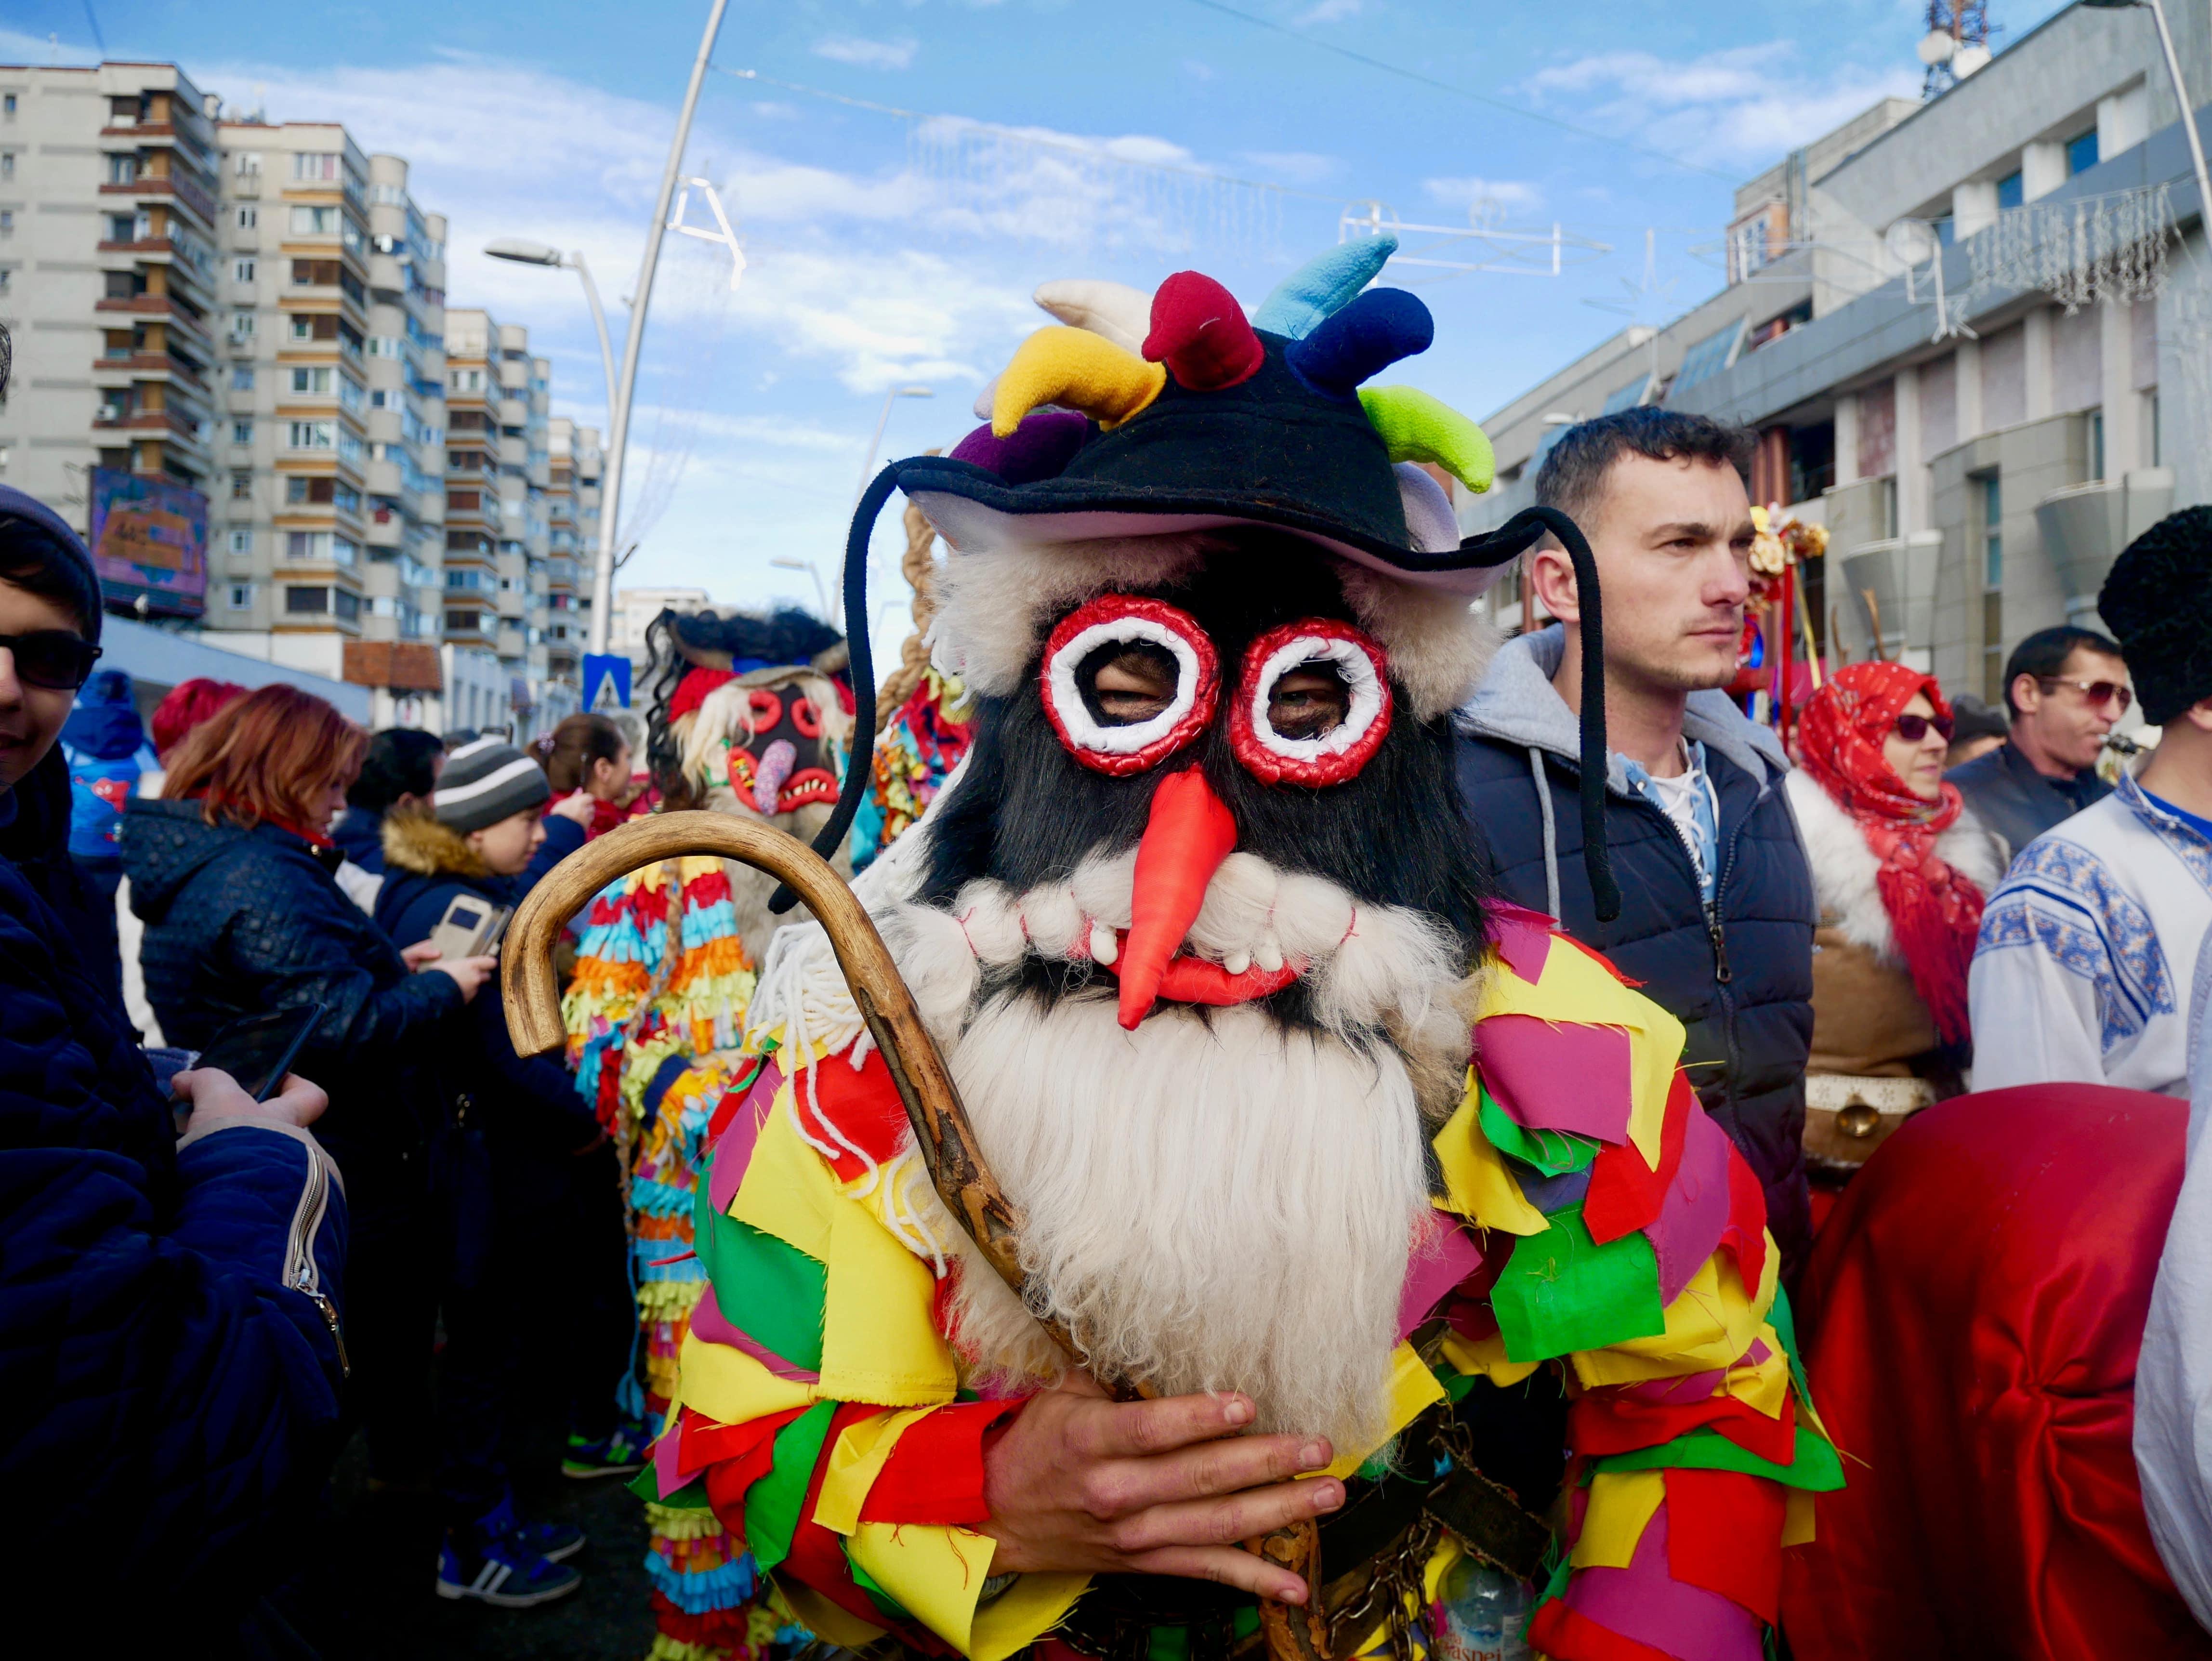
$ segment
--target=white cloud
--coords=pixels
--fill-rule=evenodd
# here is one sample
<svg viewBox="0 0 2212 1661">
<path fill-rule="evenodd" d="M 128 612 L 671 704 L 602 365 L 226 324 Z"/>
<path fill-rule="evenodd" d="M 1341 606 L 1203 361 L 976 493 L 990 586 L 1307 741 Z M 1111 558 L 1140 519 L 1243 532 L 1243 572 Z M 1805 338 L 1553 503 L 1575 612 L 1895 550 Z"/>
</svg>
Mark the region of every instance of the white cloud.
<svg viewBox="0 0 2212 1661">
<path fill-rule="evenodd" d="M 814 56 L 848 65 L 882 70 L 903 70 L 910 66 L 918 51 L 919 42 L 911 37 L 893 40 L 877 40 L 858 36 L 833 36 L 817 41 L 811 49 Z"/>
<path fill-rule="evenodd" d="M 1301 151 L 1249 151 L 1243 153 L 1243 159 L 1277 179 L 1297 185 L 1311 185 L 1324 182 L 1342 173 L 1343 163 L 1335 156 Z"/>
<path fill-rule="evenodd" d="M 1421 182 L 1425 196 L 1443 205 L 1463 212 L 1487 204 L 1506 210 L 1530 210 L 1540 204 L 1542 199 L 1539 188 L 1530 182 L 1469 176 L 1427 178 Z"/>
<path fill-rule="evenodd" d="M 1670 60 L 1646 52 L 1620 51 L 1596 54 L 1540 70 L 1523 83 L 1552 108 L 1572 108 L 1579 123 L 1637 136 L 1641 142 L 1692 160 L 1719 164 L 1760 164 L 1835 127 L 1884 96 L 1913 96 L 1918 88 L 1918 72 L 1903 63 L 1877 70 L 1858 65 L 1832 65 L 1821 73 L 1801 70 L 1796 44 L 1778 40 L 1723 49 L 1689 59 Z"/>
</svg>

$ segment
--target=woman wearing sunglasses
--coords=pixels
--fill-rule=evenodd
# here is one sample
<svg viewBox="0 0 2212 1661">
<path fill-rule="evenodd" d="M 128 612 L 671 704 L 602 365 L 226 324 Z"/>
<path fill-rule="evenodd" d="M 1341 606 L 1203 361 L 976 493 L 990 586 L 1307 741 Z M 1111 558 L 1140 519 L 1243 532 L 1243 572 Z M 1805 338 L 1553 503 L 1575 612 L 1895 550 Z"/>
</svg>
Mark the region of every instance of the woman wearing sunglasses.
<svg viewBox="0 0 2212 1661">
<path fill-rule="evenodd" d="M 56 744 L 76 695 L 99 659 L 101 593 L 84 546 L 57 515 L 21 493 L 0 485 L 0 1493 L 37 1501 L 12 1506 L 0 1538 L 11 1582 L 37 1593 L 12 1602 L 9 1632 L 21 1653 L 58 1652 L 76 1640 L 90 1610 L 160 1608 L 169 1646 L 181 1653 L 265 1653 L 247 1609 L 297 1540 L 336 1444 L 343 1353 L 337 1326 L 345 1253 L 346 1196 L 307 1127 L 326 1104 L 323 1091 L 293 1075 L 265 1102 L 212 1068 L 180 1073 L 161 1089 L 110 987 L 88 960 L 46 890 L 65 861 L 70 780 Z M 188 1104 L 191 1114 L 179 1140 L 172 1110 Z"/>
<path fill-rule="evenodd" d="M 1861 663 L 1839 669 L 1807 703 L 1799 733 L 1802 764 L 1786 782 L 1805 843 L 1821 914 L 1814 956 L 1814 1032 L 1808 1074 L 1807 1157 L 1814 1168 L 1848 1173 L 1908 1114 L 1958 1090 L 1971 1054 L 1966 983 L 1985 897 L 2004 873 L 2002 845 L 1965 810 L 1958 789 L 1943 778 L 1953 711 L 1935 678 L 1899 664 Z"/>
</svg>

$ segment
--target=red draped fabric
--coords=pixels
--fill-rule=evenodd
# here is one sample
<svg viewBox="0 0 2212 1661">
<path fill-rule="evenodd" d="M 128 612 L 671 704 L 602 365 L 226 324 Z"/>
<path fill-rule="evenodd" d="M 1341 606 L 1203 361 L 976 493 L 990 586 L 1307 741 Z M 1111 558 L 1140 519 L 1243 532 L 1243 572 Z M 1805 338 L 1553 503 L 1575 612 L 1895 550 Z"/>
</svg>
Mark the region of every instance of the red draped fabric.
<svg viewBox="0 0 2212 1661">
<path fill-rule="evenodd" d="M 1848 1488 L 1817 1497 L 1818 1541 L 1786 1557 L 1783 1624 L 1797 1661 L 2094 1661 L 2212 1658 L 2212 1637 L 2196 1625 L 2160 1565 L 2148 1531 L 2131 1448 L 2133 1375 L 2159 1257 L 2183 1174 L 2188 1104 L 2173 1098 L 2095 1086 L 2031 1086 L 1954 1098 L 1919 1114 L 1886 1144 L 1845 1192 L 1816 1243 L 1799 1305 L 1814 1400 L 1844 1454 Z"/>
</svg>

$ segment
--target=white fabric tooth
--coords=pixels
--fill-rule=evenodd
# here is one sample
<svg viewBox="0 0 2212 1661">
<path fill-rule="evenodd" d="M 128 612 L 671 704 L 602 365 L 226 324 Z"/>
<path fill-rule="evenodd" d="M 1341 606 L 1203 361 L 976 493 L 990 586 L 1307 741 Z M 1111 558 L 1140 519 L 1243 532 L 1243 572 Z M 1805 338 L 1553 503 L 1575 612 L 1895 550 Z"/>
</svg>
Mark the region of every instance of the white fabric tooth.
<svg viewBox="0 0 2212 1661">
<path fill-rule="evenodd" d="M 1090 946 L 1091 958 L 1101 965 L 1112 965 L 1118 954 L 1118 945 L 1114 931 L 1101 921 L 1093 918 L 1090 930 Z"/>
<path fill-rule="evenodd" d="M 1249 952 L 1239 950 L 1231 953 L 1224 959 L 1224 967 L 1229 974 L 1234 976 L 1244 974 L 1251 966 L 1252 959 Z"/>
<path fill-rule="evenodd" d="M 1261 934 L 1255 951 L 1255 960 L 1261 969 L 1270 973 L 1279 972 L 1284 965 L 1284 958 L 1280 943 L 1271 930 Z"/>
<path fill-rule="evenodd" d="M 1049 958 L 1070 958 L 1086 935 L 1085 916 L 1068 886 L 1062 885 L 1044 885 L 1030 891 L 1022 897 L 1020 909 L 1032 947 L 1039 955 Z"/>
</svg>

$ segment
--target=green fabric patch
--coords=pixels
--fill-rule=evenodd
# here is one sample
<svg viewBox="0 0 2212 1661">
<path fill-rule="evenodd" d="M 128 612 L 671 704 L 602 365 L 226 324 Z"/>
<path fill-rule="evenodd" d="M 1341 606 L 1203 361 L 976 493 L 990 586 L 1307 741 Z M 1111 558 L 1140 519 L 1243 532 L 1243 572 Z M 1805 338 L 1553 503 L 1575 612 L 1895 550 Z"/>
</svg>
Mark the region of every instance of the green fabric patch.
<svg viewBox="0 0 2212 1661">
<path fill-rule="evenodd" d="M 1794 1325 L 1794 1315 L 1786 1290 L 1777 1281 L 1775 1298 L 1767 1317 L 1782 1342 L 1792 1378 L 1802 1402 L 1809 1402 L 1812 1399 L 1807 1374 L 1803 1366 Z"/>
<path fill-rule="evenodd" d="M 787 1556 L 837 1402 L 826 1401 L 816 1404 L 782 1428 L 775 1437 L 770 1472 L 753 1483 L 744 1500 L 744 1530 L 760 1573 L 771 1573 Z"/>
<path fill-rule="evenodd" d="M 858 1587 L 865 1592 L 886 1620 L 911 1625 L 915 1623 L 909 1612 L 885 1589 L 874 1580 L 852 1557 L 848 1541 L 842 1541 L 848 1570 Z"/>
<path fill-rule="evenodd" d="M 1602 1146 L 1596 1141 L 1569 1133 L 1522 1126 L 1501 1108 L 1485 1088 L 1480 1095 L 1479 1122 L 1483 1135 L 1499 1153 L 1532 1166 L 1548 1177 L 1589 1168 Z"/>
<path fill-rule="evenodd" d="M 703 1475 L 696 1477 L 671 1496 L 663 1499 L 659 1493 L 658 1478 L 654 1463 L 648 1463 L 624 1485 L 640 1500 L 675 1509 L 711 1510 Z"/>
<path fill-rule="evenodd" d="M 786 1242 L 714 1209 L 710 1198 L 711 1159 L 700 1174 L 695 1206 L 694 1250 L 714 1288 L 724 1315 L 761 1345 L 795 1366 L 817 1372 L 822 1364 L 827 1267 Z"/>
<path fill-rule="evenodd" d="M 1179 1627 L 1157 1626 L 1150 1629 L 1147 1648 L 1147 1661 L 1188 1661 L 1190 1650 L 1188 1629 Z"/>
<path fill-rule="evenodd" d="M 1517 1238 L 1511 1258 L 1492 1289 L 1492 1301 L 1510 1360 L 1518 1362 L 1540 1361 L 1577 1351 L 1602 1348 L 1633 1338 L 1657 1335 L 1665 1330 L 1655 1252 L 1648 1238 L 1638 1231 L 1600 1246 L 1591 1238 L 1578 1202 L 1549 1214 L 1547 1232 Z"/>
<path fill-rule="evenodd" d="M 1793 1463 L 1786 1468 L 1752 1454 L 1711 1427 L 1700 1427 L 1656 1446 L 1594 1459 L 1588 1469 L 1591 1473 L 1679 1468 L 1733 1470 L 1763 1477 L 1810 1492 L 1836 1491 L 1845 1486 L 1839 1455 L 1830 1442 L 1802 1421 L 1796 1426 Z"/>
</svg>

